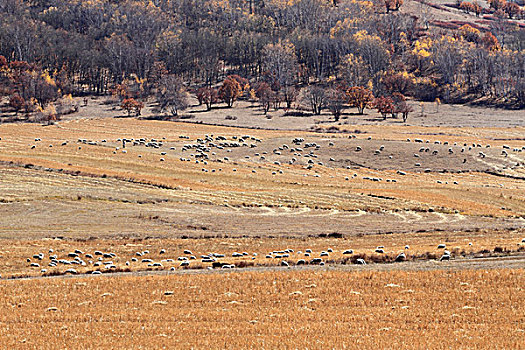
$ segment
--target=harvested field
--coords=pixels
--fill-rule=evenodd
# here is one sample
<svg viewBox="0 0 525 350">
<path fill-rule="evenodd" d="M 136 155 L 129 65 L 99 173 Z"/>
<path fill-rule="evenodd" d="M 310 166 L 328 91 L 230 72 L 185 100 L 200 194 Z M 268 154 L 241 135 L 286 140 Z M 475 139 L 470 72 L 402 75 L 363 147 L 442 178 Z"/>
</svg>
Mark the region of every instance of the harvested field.
<svg viewBox="0 0 525 350">
<path fill-rule="evenodd" d="M 53 333 L 53 347 L 189 348 L 347 348 L 377 347 L 428 348 L 496 347 L 517 349 L 522 346 L 525 309 L 524 270 L 489 270 L 421 271 L 414 272 L 396 271 L 383 272 L 375 271 L 279 271 L 132 277 L 55 279 L 0 282 L 0 292 L 3 302 L 0 306 L 0 337 L 4 346 L 11 348 L 29 347 L 46 348 L 50 346 L 49 335 Z"/>
<path fill-rule="evenodd" d="M 358 125 L 319 123 L 295 130 L 262 130 L 183 123 L 108 118 L 72 119 L 49 126 L 29 124 L 0 124 L 0 294 L 5 301 L 0 307 L 0 337 L 5 347 L 49 348 L 49 334 L 55 334 L 52 347 L 193 348 L 283 348 L 408 347 L 485 347 L 490 344 L 517 349 L 523 336 L 523 271 L 525 256 L 524 126 L 470 128 L 365 123 Z"/>
</svg>

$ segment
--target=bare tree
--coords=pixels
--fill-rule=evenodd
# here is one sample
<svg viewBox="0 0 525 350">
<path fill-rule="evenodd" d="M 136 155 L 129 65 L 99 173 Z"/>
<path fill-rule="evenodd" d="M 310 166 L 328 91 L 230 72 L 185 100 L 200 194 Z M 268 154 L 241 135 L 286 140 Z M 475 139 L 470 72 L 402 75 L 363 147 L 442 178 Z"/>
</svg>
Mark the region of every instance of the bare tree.
<svg viewBox="0 0 525 350">
<path fill-rule="evenodd" d="M 310 86 L 303 91 L 303 95 L 302 99 L 304 103 L 309 105 L 314 115 L 321 115 L 322 109 L 326 107 L 327 101 L 327 95 L 326 91 L 323 87 L 317 86 Z"/>
<path fill-rule="evenodd" d="M 188 94 L 181 79 L 174 75 L 167 75 L 163 77 L 162 76 L 157 93 L 157 99 L 158 99 L 161 111 L 167 110 L 173 116 L 178 116 L 179 111 L 185 110 L 188 106 Z"/>
</svg>

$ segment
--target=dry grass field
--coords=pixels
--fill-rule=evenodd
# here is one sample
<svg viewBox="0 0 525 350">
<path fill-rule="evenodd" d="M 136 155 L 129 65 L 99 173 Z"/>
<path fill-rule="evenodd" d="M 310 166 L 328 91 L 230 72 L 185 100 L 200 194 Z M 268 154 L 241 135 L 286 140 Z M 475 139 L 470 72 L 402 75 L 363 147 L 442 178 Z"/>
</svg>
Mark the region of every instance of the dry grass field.
<svg viewBox="0 0 525 350">
<path fill-rule="evenodd" d="M 0 348 L 320 348 L 466 348 L 520 348 L 524 334 L 525 202 L 525 124 L 517 111 L 492 117 L 487 110 L 476 119 L 477 109 L 468 107 L 458 112 L 448 105 L 426 117 L 413 117 L 406 125 L 393 121 L 382 122 L 376 115 L 346 116 L 337 124 L 327 115 L 300 118 L 276 116 L 269 120 L 248 106 L 196 115 L 184 123 L 110 117 L 116 113 L 92 102 L 89 113 L 83 110 L 54 125 L 1 124 L 0 134 Z M 240 113 L 236 120 L 226 119 L 222 113 Z M 401 252 L 405 254 L 402 262 L 394 262 Z"/>
<path fill-rule="evenodd" d="M 494 269 L 447 271 L 439 270 L 410 272 L 395 270 L 386 272 L 372 271 L 359 272 L 331 270 L 309 271 L 281 271 L 225 273 L 107 278 L 63 278 L 0 282 L 0 336 L 3 348 L 126 348 L 131 349 L 154 348 L 302 348 L 315 349 L 338 348 L 496 348 L 523 349 L 525 303 L 525 270 Z"/>
</svg>

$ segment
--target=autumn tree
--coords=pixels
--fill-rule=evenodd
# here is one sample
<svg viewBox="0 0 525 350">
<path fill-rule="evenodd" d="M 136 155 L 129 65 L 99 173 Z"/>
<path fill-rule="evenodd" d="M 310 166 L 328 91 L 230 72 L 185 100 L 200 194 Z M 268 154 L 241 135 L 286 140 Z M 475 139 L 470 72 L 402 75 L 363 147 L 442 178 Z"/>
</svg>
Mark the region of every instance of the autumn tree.
<svg viewBox="0 0 525 350">
<path fill-rule="evenodd" d="M 496 51 L 501 49 L 501 47 L 497 39 L 492 33 L 488 32 L 486 32 L 481 39 L 482 44 L 487 50 L 492 51 Z"/>
<path fill-rule="evenodd" d="M 476 16 L 477 17 L 479 17 L 483 12 L 483 8 L 477 0 L 476 0 L 472 2 L 472 9 Z"/>
<path fill-rule="evenodd" d="M 365 88 L 360 86 L 355 86 L 357 87 L 352 87 L 346 91 L 347 101 L 349 105 L 358 109 L 358 113 L 362 115 L 364 112 L 365 108 L 370 106 L 374 99 L 373 93 L 369 90 Z"/>
<path fill-rule="evenodd" d="M 168 110 L 172 116 L 178 116 L 179 111 L 185 110 L 188 106 L 188 94 L 181 79 L 174 75 L 166 75 L 161 78 L 157 92 L 157 99 L 158 99 L 161 111 Z"/>
<path fill-rule="evenodd" d="M 398 116 L 396 115 L 401 114 L 403 119 L 403 122 L 407 122 L 408 114 L 413 111 L 413 109 L 407 102 L 405 96 L 397 92 L 392 94 L 392 100 L 394 105 L 393 112 L 393 116 Z"/>
<path fill-rule="evenodd" d="M 459 7 L 459 8 L 465 12 L 465 13 L 469 14 L 470 12 L 474 12 L 474 5 L 471 3 L 467 1 L 462 1 Z"/>
<path fill-rule="evenodd" d="M 235 101 L 241 96 L 242 92 L 242 88 L 238 81 L 232 78 L 228 77 L 229 78 L 225 79 L 222 85 L 219 89 L 218 94 L 221 99 L 226 103 L 228 107 L 232 107 Z"/>
<path fill-rule="evenodd" d="M 260 104 L 263 109 L 265 115 L 267 114 L 270 108 L 276 97 L 275 93 L 271 88 L 268 83 L 264 82 L 261 82 L 256 86 L 255 93 L 258 100 Z"/>
<path fill-rule="evenodd" d="M 355 40 L 357 47 L 357 52 L 361 57 L 368 68 L 368 73 L 373 83 L 374 88 L 378 86 L 381 75 L 381 73 L 387 70 L 390 64 L 390 51 L 388 50 L 388 46 L 378 35 L 369 34 L 366 30 L 362 30 L 353 35 L 353 40 Z"/>
<path fill-rule="evenodd" d="M 349 86 L 366 86 L 371 79 L 370 72 L 370 67 L 365 62 L 362 57 L 354 54 L 349 54 L 343 58 L 338 70 L 340 78 Z"/>
<path fill-rule="evenodd" d="M 236 81 L 239 85 L 241 89 L 241 94 L 249 90 L 250 86 L 248 79 L 242 77 L 236 74 L 232 75 L 230 75 L 226 78 L 228 79 L 232 79 Z"/>
<path fill-rule="evenodd" d="M 468 24 L 464 24 L 466 25 L 461 26 L 458 30 L 460 34 L 466 41 L 476 43 L 480 40 L 480 31 L 477 29 L 473 27 Z"/>
<path fill-rule="evenodd" d="M 503 9 L 507 14 L 509 17 L 509 19 L 511 19 L 520 14 L 522 10 L 520 9 L 519 5 L 514 2 L 508 2 L 504 5 Z"/>
<path fill-rule="evenodd" d="M 386 92 L 391 93 L 397 92 L 402 94 L 406 94 L 413 88 L 413 84 L 414 76 L 405 71 L 397 72 L 393 71 L 389 71 L 382 76 L 381 82 Z"/>
<path fill-rule="evenodd" d="M 143 103 L 132 98 L 127 98 L 129 99 L 124 99 L 121 104 L 121 108 L 127 111 L 128 115 L 128 116 L 132 116 L 132 114 L 136 116 L 139 116 L 144 105 Z"/>
<path fill-rule="evenodd" d="M 387 14 L 392 11 L 398 11 L 399 9 L 403 4 L 403 0 L 384 0 L 386 11 Z"/>
<path fill-rule="evenodd" d="M 11 96 L 9 100 L 9 105 L 14 109 L 16 114 L 18 114 L 19 111 L 22 110 L 25 104 L 25 102 L 23 98 L 19 95 L 17 94 L 15 94 Z"/>
<path fill-rule="evenodd" d="M 507 2 L 506 0 L 488 0 L 488 5 L 496 11 L 501 9 L 503 10 Z"/>
<path fill-rule="evenodd" d="M 387 97 L 382 96 L 377 98 L 374 101 L 374 106 L 377 110 L 383 117 L 384 120 L 386 120 L 388 114 L 393 114 L 394 112 L 394 102 L 391 97 Z"/>
<path fill-rule="evenodd" d="M 202 87 L 197 90 L 196 95 L 199 102 L 199 104 L 205 104 L 208 111 L 212 109 L 213 104 L 214 104 L 218 103 L 219 99 L 218 93 L 217 89 L 210 87 Z"/>
</svg>

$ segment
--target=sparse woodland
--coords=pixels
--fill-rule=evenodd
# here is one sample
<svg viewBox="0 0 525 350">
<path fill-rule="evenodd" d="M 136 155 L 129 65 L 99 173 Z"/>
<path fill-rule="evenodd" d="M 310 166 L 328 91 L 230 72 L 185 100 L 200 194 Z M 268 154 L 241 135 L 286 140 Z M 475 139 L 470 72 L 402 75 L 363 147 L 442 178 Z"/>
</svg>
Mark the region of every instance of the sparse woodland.
<svg viewBox="0 0 525 350">
<path fill-rule="evenodd" d="M 449 29 L 430 25 L 425 13 L 403 13 L 403 0 L 288 0 L 159 0 L 155 1 L 107 0 L 5 0 L 0 3 L 0 95 L 12 113 L 38 116 L 39 120 L 52 121 L 79 108 L 71 103 L 71 96 L 110 95 L 131 115 L 139 115 L 144 102 L 157 100 L 160 111 L 176 116 L 187 107 L 190 93 L 210 110 L 219 102 L 233 108 L 238 98 L 258 102 L 265 114 L 272 108 L 304 108 L 318 115 L 323 109 L 331 112 L 337 121 L 343 108 L 355 107 L 360 114 L 367 108 L 374 108 L 385 117 L 401 115 L 405 119 L 412 110 L 406 102 L 406 96 L 416 100 L 462 103 L 472 102 L 493 104 L 509 108 L 523 108 L 525 104 L 525 32 L 522 21 L 525 13 L 517 4 L 503 0 L 458 2 L 457 9 L 485 18 L 484 27 L 468 24 Z"/>
</svg>

